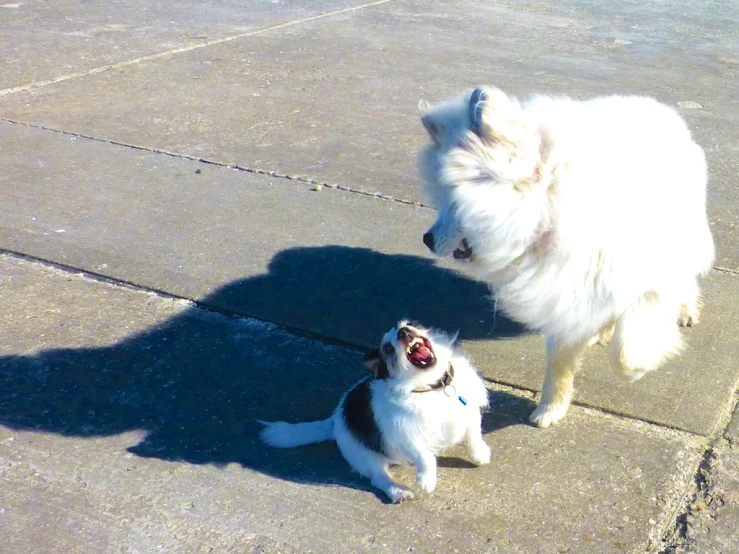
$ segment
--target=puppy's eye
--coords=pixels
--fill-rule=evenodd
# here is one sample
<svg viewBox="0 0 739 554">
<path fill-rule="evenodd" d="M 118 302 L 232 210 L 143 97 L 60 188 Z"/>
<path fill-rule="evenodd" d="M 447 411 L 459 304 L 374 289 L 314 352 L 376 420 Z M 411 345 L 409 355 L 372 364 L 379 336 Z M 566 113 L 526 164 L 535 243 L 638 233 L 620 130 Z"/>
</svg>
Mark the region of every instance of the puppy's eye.
<svg viewBox="0 0 739 554">
<path fill-rule="evenodd" d="M 393 356 L 395 353 L 395 348 L 389 343 L 385 343 L 382 347 L 383 354 L 388 357 Z"/>
</svg>

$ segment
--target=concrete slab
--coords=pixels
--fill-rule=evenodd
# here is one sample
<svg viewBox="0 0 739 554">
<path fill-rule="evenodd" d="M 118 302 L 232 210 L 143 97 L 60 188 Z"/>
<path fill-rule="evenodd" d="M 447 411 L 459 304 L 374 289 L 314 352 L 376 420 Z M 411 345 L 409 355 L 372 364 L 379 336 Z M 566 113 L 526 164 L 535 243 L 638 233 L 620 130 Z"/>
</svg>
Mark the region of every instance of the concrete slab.
<svg viewBox="0 0 739 554">
<path fill-rule="evenodd" d="M 479 299 L 487 294 L 486 286 L 437 266 L 420 241 L 411 240 L 434 220 L 433 211 L 327 188 L 316 192 L 307 184 L 266 177 L 14 125 L 0 124 L 0 139 L 3 144 L 0 190 L 5 200 L 0 206 L 0 247 L 81 268 L 278 323 L 356 344 L 373 345 L 392 322 L 407 313 L 430 324 L 463 330 L 464 338 L 513 335 L 520 330 L 504 323 L 492 332 L 493 310 Z M 406 294 L 408 284 L 436 293 L 430 296 Z M 453 306 L 441 301 L 441 293 L 454 297 Z"/>
<path fill-rule="evenodd" d="M 737 405 L 732 418 L 729 424 L 725 433 L 724 437 L 734 443 L 739 444 L 739 405 Z M 739 398 L 739 391 L 737 391 L 737 395 Z"/>
<path fill-rule="evenodd" d="M 418 98 L 441 99 L 477 83 L 495 83 L 516 94 L 535 92 L 567 93 L 577 97 L 617 92 L 647 94 L 673 105 L 687 101 L 701 109 L 681 109 L 707 153 L 711 170 L 709 210 L 718 244 L 717 266 L 739 270 L 739 194 L 735 181 L 739 136 L 739 111 L 734 89 L 739 78 L 734 30 L 739 24 L 739 8 L 732 4 L 718 12 L 709 4 L 697 2 L 682 3 L 679 10 L 670 4 L 608 5 L 577 1 L 558 3 L 483 2 L 469 0 L 431 9 L 420 1 L 393 2 L 243 39 L 0 98 L 0 116 L 154 149 L 162 149 L 230 164 L 312 178 L 416 201 L 423 200 L 415 173 L 415 153 L 425 140 L 415 109 Z"/>
<path fill-rule="evenodd" d="M 618 379 L 609 368 L 605 348 L 596 345 L 589 351 L 583 363 L 583 369 L 575 378 L 575 401 L 617 413 L 682 429 L 708 436 L 720 435 L 725 423 L 726 407 L 732 404 L 739 377 L 736 361 L 737 340 L 736 333 L 739 328 L 739 316 L 735 310 L 736 299 L 739 295 L 739 276 L 715 272 L 702 282 L 706 304 L 702 320 L 698 326 L 684 331 L 688 348 L 683 354 L 635 383 L 629 384 Z M 485 371 L 486 376 L 500 382 L 507 383 L 533 390 L 540 390 L 545 368 L 544 338 L 540 337 L 529 337 L 506 342 L 478 341 L 465 341 L 464 348 Z"/>
<path fill-rule="evenodd" d="M 0 35 L 2 39 L 4 68 L 0 76 L 0 96 L 7 89 L 53 79 L 172 50 L 185 49 L 269 26 L 303 19 L 323 13 L 363 4 L 352 0 L 319 0 L 308 3 L 291 0 L 270 3 L 251 0 L 238 1 L 228 0 L 215 4 L 188 0 L 175 3 L 136 1 L 121 3 L 81 3 L 68 0 L 57 0 L 53 3 L 19 2 L 0 3 Z"/>
<path fill-rule="evenodd" d="M 5 544 L 12 552 L 154 552 L 242 552 L 261 547 L 268 552 L 638 552 L 655 545 L 670 522 L 700 458 L 703 444 L 686 435 L 577 408 L 565 424 L 543 432 L 524 423 L 532 401 L 499 388 L 490 391 L 494 409 L 485 416 L 486 441 L 492 446 L 494 464 L 472 469 L 455 450 L 442 459 L 438 491 L 402 506 L 387 506 L 348 470 L 333 444 L 276 452 L 257 445 L 255 417 L 305 419 L 327 415 L 346 386 L 361 375 L 359 353 L 297 337 L 265 324 L 208 313 L 182 302 L 115 286 L 0 255 L 2 334 L 15 339 L 0 346 L 0 525 L 7 530 Z M 403 467 L 395 474 L 410 485 L 413 472 Z"/>
<path fill-rule="evenodd" d="M 699 475 L 700 489 L 694 497 L 672 543 L 664 550 L 665 554 L 674 554 L 731 553 L 739 551 L 739 448 L 722 446 L 717 446 L 702 466 Z"/>
<path fill-rule="evenodd" d="M 193 299 L 212 307 L 239 313 L 361 347 L 374 346 L 381 335 L 397 318 L 408 315 L 428 324 L 459 331 L 466 349 L 489 379 L 538 391 L 543 375 L 543 341 L 537 336 L 523 336 L 520 328 L 492 310 L 485 285 L 434 263 L 418 240 L 434 216 L 430 210 L 332 189 L 313 191 L 308 184 L 275 179 L 5 123 L 0 126 L 5 171 L 0 177 L 0 188 L 6 201 L 0 207 L 1 247 Z M 738 325 L 735 306 L 739 288 L 739 276 L 716 272 L 707 282 L 704 321 L 694 330 L 687 331 L 690 350 L 667 367 L 631 386 L 622 385 L 608 370 L 604 354 L 596 350 L 576 381 L 578 402 L 705 435 L 714 434 L 739 377 L 734 358 Z"/>
</svg>

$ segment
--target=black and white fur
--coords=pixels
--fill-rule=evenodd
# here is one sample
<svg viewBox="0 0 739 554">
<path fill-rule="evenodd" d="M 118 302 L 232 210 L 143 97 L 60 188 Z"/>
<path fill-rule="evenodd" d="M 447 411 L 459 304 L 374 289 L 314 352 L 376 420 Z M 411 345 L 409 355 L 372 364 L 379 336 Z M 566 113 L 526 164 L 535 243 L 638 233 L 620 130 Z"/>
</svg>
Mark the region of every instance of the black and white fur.
<svg viewBox="0 0 739 554">
<path fill-rule="evenodd" d="M 367 354 L 365 364 L 372 375 L 359 382 L 343 396 L 333 414 L 325 420 L 292 424 L 285 422 L 263 422 L 262 439 L 271 446 L 285 448 L 331 440 L 335 440 L 343 456 L 355 471 L 368 478 L 395 503 L 414 498 L 414 493 L 391 479 L 388 469 L 392 464 L 410 464 L 416 466 L 416 484 L 426 492 L 433 492 L 437 482 L 436 455 L 448 447 L 461 443 L 466 445 L 470 459 L 477 465 L 490 463 L 490 450 L 481 435 L 481 410 L 488 405 L 488 396 L 483 381 L 469 361 L 454 350 L 454 338 L 437 331 L 426 329 L 402 320 L 383 337 L 380 348 Z M 423 367 L 411 361 L 411 349 L 422 342 L 432 353 L 431 359 L 423 362 Z M 454 374 L 449 382 L 449 372 Z"/>
</svg>

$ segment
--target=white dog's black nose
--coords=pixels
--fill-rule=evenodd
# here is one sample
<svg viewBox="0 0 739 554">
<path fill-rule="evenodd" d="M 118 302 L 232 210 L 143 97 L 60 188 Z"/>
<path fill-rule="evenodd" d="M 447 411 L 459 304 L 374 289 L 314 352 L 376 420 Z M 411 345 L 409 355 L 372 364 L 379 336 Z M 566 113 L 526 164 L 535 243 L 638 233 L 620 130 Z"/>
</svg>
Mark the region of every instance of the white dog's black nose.
<svg viewBox="0 0 739 554">
<path fill-rule="evenodd" d="M 433 252 L 434 250 L 434 239 L 433 235 L 429 232 L 428 232 L 423 235 L 423 241 L 426 246 Z"/>
</svg>

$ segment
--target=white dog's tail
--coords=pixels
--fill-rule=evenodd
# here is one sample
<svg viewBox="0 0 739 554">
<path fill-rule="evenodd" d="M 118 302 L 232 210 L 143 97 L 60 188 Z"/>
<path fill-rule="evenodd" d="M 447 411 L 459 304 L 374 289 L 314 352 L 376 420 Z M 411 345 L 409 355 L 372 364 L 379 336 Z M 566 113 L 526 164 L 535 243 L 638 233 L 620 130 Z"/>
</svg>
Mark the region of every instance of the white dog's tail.
<svg viewBox="0 0 739 554">
<path fill-rule="evenodd" d="M 261 439 L 268 445 L 279 448 L 288 448 L 327 441 L 334 439 L 334 433 L 333 416 L 321 421 L 305 422 L 292 424 L 282 421 L 273 422 L 257 421 L 266 427 L 260 431 Z"/>
<path fill-rule="evenodd" d="M 683 347 L 683 341 L 676 320 L 677 304 L 661 298 L 655 293 L 647 293 L 632 304 L 616 322 L 614 334 L 608 349 L 612 369 L 621 377 L 630 382 L 638 380 L 647 372 L 656 369 L 672 356 L 680 353 Z"/>
</svg>

